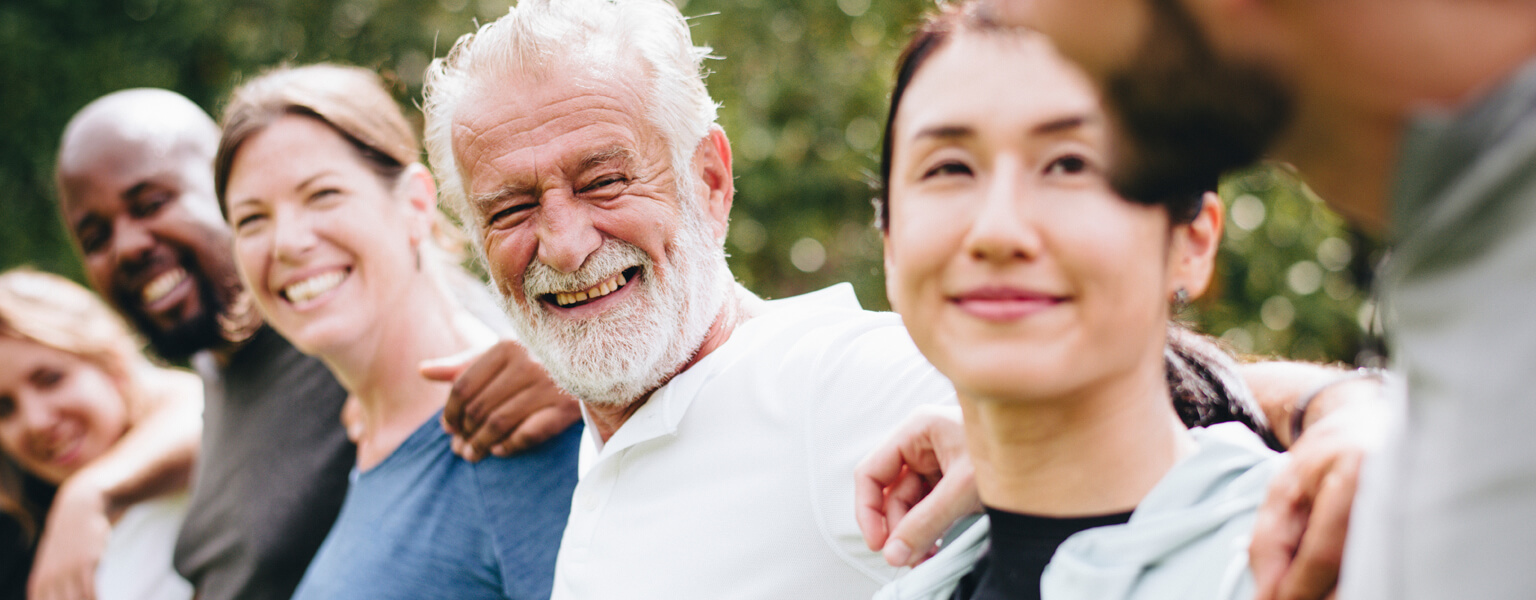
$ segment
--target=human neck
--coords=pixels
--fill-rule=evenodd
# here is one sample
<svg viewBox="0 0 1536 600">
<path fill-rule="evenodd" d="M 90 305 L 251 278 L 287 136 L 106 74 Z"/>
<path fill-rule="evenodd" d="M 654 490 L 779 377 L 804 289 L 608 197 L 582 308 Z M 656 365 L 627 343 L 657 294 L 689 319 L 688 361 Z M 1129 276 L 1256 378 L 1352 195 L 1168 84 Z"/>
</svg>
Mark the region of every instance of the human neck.
<svg viewBox="0 0 1536 600">
<path fill-rule="evenodd" d="M 674 377 L 690 368 L 726 342 L 736 327 L 761 312 L 763 301 L 739 284 L 732 284 L 719 313 L 707 332 L 701 345 L 690 359 L 656 388 L 663 386 Z M 653 389 L 629 404 L 619 405 L 584 403 L 588 420 L 603 441 L 607 442 L 618 429 L 642 406 L 648 401 L 655 390 Z"/>
<path fill-rule="evenodd" d="M 344 348 L 319 355 L 358 403 L 362 433 L 357 440 L 359 469 L 365 470 L 383 461 L 430 416 L 445 405 L 451 383 L 430 381 L 420 375 L 419 364 L 424 360 L 455 354 L 494 339 L 494 334 L 467 314 L 423 275 L 422 280 L 410 286 L 411 291 L 397 301 L 379 300 L 387 304 L 378 314 L 390 315 L 371 329 L 370 333 Z"/>
<path fill-rule="evenodd" d="M 1073 393 L 1069 398 L 1026 401 L 976 398 L 961 391 L 959 398 L 981 498 L 988 507 L 1014 512 L 1059 517 L 1098 515 L 1133 510 L 1179 459 L 1193 452 L 1194 442 L 1174 412 L 1160 368 Z"/>
</svg>

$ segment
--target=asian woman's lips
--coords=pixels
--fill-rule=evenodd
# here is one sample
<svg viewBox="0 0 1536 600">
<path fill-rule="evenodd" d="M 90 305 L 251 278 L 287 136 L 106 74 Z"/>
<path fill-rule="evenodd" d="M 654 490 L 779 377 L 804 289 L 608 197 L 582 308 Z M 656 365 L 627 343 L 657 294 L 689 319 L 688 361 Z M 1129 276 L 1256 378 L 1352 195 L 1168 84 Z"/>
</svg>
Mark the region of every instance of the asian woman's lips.
<svg viewBox="0 0 1536 600">
<path fill-rule="evenodd" d="M 972 289 L 950 297 L 949 302 L 970 316 L 987 321 L 1002 323 L 1019 320 L 1051 309 L 1069 300 L 1067 296 L 1052 294 L 1005 286 L 987 286 Z"/>
</svg>

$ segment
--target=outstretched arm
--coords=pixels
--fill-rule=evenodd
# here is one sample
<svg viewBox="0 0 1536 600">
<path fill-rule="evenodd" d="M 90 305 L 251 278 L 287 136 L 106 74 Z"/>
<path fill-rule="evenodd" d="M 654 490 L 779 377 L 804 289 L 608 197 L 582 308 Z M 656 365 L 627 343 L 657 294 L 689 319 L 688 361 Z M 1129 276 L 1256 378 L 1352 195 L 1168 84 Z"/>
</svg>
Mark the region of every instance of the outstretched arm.
<svg viewBox="0 0 1536 600">
<path fill-rule="evenodd" d="M 1261 510 L 1250 551 L 1261 600 L 1325 598 L 1335 585 L 1359 465 L 1364 454 L 1378 445 L 1384 420 L 1381 381 L 1352 376 L 1350 371 L 1304 363 L 1268 362 L 1243 366 L 1243 373 L 1280 440 L 1289 446 L 1292 461 L 1276 479 Z M 914 565 L 929 555 L 940 535 L 959 517 L 979 509 L 972 466 L 965 451 L 964 430 L 956 409 L 952 415 L 933 410 L 915 414 L 865 460 L 856 472 L 856 511 L 869 548 L 883 551 L 889 564 Z M 1304 435 L 1292 440 L 1292 418 L 1301 417 Z M 1317 391 L 1303 414 L 1296 410 L 1298 400 Z"/>
<path fill-rule="evenodd" d="M 187 487 L 199 448 L 202 425 L 202 384 L 196 376 L 183 372 L 156 368 L 148 381 L 153 404 L 107 452 L 79 470 L 60 485 L 41 536 L 29 582 L 29 598 L 41 600 L 60 598 L 95 598 L 94 580 L 97 563 L 106 545 L 112 522 L 127 508 L 140 501 Z"/>
</svg>

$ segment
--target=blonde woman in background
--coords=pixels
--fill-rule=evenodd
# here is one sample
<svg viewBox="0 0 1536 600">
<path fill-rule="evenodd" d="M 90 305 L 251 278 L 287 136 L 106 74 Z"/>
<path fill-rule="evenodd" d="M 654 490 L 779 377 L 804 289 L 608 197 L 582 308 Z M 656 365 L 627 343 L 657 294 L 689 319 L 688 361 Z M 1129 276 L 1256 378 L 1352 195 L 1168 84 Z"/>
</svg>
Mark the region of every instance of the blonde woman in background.
<svg viewBox="0 0 1536 600">
<path fill-rule="evenodd" d="M 194 375 L 153 365 L 141 352 L 141 346 L 118 316 L 91 292 L 59 276 L 17 268 L 0 275 L 0 509 L 20 522 L 25 536 L 35 536 L 43 517 L 25 501 L 21 470 L 55 487 L 97 461 L 109 461 L 109 453 L 130 430 L 152 415 L 171 415 L 184 421 L 176 429 L 185 451 L 169 458 L 191 465 L 200 431 L 201 382 Z M 61 592 L 70 597 L 135 600 L 173 600 L 191 598 L 192 588 L 172 570 L 171 553 L 185 508 L 187 469 L 173 469 L 181 479 L 168 485 L 182 491 L 115 508 L 111 533 L 92 580 L 73 581 L 71 589 L 32 594 L 33 600 L 50 600 Z M 188 403 L 188 410 L 160 411 L 168 403 Z"/>
</svg>

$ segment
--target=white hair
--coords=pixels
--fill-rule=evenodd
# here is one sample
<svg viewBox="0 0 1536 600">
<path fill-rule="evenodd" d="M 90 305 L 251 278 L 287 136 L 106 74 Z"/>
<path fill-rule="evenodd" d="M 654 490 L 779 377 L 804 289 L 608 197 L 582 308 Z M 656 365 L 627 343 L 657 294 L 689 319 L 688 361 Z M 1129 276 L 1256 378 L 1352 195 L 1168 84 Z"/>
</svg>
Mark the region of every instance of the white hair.
<svg viewBox="0 0 1536 600">
<path fill-rule="evenodd" d="M 453 123 L 459 104 L 481 86 L 517 77 L 533 82 L 559 75 L 554 69 L 565 67 L 620 67 L 638 60 L 648 80 L 645 116 L 667 143 L 674 172 L 687 173 L 696 148 L 717 119 L 716 106 L 704 85 L 702 61 L 709 55 L 710 48 L 693 46 L 686 19 L 669 0 L 523 0 L 510 8 L 508 14 L 459 39 L 445 57 L 433 60 L 424 83 L 425 142 L 431 167 L 438 178 L 440 197 L 469 229 L 478 250 L 483 224 L 470 213 L 464 183 L 453 150 Z M 689 177 L 680 176 L 679 201 L 693 202 Z"/>
</svg>

